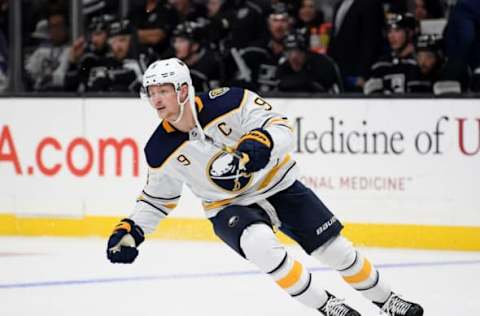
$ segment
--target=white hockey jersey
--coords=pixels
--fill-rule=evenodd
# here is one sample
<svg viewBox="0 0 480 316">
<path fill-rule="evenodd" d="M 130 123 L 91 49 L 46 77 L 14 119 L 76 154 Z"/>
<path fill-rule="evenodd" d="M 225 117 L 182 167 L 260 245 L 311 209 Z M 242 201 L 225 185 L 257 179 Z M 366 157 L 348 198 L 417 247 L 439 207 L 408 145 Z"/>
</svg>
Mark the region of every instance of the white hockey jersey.
<svg viewBox="0 0 480 316">
<path fill-rule="evenodd" d="M 196 140 L 191 136 L 192 132 L 186 133 L 177 130 L 164 119 L 149 140 L 145 148 L 145 154 L 149 168 L 147 182 L 137 202 L 134 213 L 129 217 L 147 233 L 152 232 L 161 220 L 174 209 L 180 197 L 183 183 L 202 201 L 206 217 L 213 217 L 223 208 L 231 204 L 248 205 L 259 202 L 293 184 L 297 177 L 296 162 L 289 156 L 294 146 L 294 136 L 287 119 L 272 111 L 271 105 L 252 91 L 238 88 L 219 88 L 198 96 L 195 99 L 198 120 L 204 132 L 215 140 L 235 148 L 241 136 L 256 128 L 264 128 L 269 132 L 273 140 L 271 160 L 265 168 L 254 173 L 245 173 L 237 158 L 204 141 Z"/>
</svg>

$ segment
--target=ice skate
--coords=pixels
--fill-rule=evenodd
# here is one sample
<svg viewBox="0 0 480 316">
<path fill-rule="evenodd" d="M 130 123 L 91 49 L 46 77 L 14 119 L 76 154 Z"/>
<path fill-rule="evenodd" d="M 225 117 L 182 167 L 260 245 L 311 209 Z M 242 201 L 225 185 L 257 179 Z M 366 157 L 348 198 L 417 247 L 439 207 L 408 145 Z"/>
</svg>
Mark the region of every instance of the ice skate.
<svg viewBox="0 0 480 316">
<path fill-rule="evenodd" d="M 327 301 L 319 310 L 321 312 L 326 316 L 361 316 L 358 312 L 349 306 L 344 303 L 343 304 L 344 299 L 339 299 L 327 292 L 328 296 L 328 300 Z"/>
<path fill-rule="evenodd" d="M 382 311 L 386 313 L 389 316 L 423 316 L 423 308 L 419 305 L 415 303 L 407 301 L 403 299 L 393 292 L 389 297 L 386 302 L 382 304 L 376 303 L 376 305 L 380 307 Z"/>
</svg>

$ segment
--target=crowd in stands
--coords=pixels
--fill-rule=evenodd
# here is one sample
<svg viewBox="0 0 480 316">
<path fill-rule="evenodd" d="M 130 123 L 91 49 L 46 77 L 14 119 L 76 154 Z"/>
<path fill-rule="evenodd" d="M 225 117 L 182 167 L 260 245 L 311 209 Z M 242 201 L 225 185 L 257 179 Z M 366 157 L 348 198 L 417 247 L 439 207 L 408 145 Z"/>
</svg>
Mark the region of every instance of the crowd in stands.
<svg viewBox="0 0 480 316">
<path fill-rule="evenodd" d="M 70 39 L 70 0 L 23 0 L 23 24 L 24 84 L 27 91 L 112 92 L 139 92 L 142 75 L 150 63 L 160 58 L 176 57 L 182 59 L 190 68 L 197 92 L 207 91 L 220 86 L 231 85 L 246 87 L 261 93 L 282 92 L 339 94 L 345 92 L 363 93 L 367 95 L 389 95 L 413 93 L 457 94 L 467 92 L 480 92 L 480 0 L 457 0 L 455 5 L 447 6 L 446 0 L 174 0 L 129 0 L 127 9 L 121 14 L 120 1 L 108 0 L 83 0 L 84 35 Z M 0 0 L 0 93 L 8 87 L 8 0 Z"/>
</svg>

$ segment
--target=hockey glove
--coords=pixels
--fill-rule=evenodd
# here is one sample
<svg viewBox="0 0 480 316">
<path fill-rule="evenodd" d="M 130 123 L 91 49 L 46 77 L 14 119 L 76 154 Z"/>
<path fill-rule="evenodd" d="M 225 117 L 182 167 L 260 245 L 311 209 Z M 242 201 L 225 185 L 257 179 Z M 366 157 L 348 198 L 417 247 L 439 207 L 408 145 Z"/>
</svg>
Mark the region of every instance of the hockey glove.
<svg viewBox="0 0 480 316">
<path fill-rule="evenodd" d="M 108 259 L 113 263 L 132 263 L 138 255 L 138 251 L 137 247 L 144 241 L 145 237 L 142 229 L 131 220 L 126 218 L 121 220 L 114 230 L 108 241 L 107 254 Z"/>
<path fill-rule="evenodd" d="M 264 168 L 269 162 L 273 145 L 273 141 L 270 135 L 266 130 L 262 129 L 254 129 L 240 138 L 239 143 L 237 147 L 237 151 L 247 154 L 250 160 L 245 164 L 245 170 L 248 172 L 255 172 Z"/>
</svg>

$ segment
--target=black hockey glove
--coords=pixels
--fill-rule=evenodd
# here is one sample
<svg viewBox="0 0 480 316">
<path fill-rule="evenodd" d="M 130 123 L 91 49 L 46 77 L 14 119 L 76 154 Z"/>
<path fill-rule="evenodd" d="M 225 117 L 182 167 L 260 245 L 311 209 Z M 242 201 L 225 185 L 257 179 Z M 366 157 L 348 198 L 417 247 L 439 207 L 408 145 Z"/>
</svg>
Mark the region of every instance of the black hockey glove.
<svg viewBox="0 0 480 316">
<path fill-rule="evenodd" d="M 114 230 L 108 241 L 107 254 L 108 259 L 113 263 L 132 263 L 138 255 L 138 250 L 137 248 L 145 239 L 143 230 L 130 219 L 122 219 L 118 225 L 116 225 Z"/>
<path fill-rule="evenodd" d="M 273 141 L 270 135 L 266 130 L 262 129 L 254 129 L 240 138 L 239 143 L 237 147 L 237 151 L 247 154 L 250 160 L 245 164 L 245 168 L 247 172 L 255 172 L 264 168 L 269 162 L 273 145 Z"/>
</svg>

